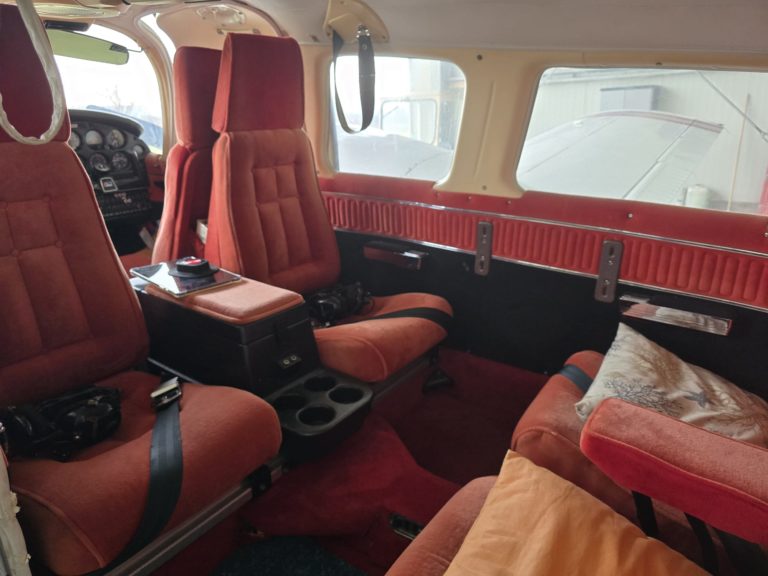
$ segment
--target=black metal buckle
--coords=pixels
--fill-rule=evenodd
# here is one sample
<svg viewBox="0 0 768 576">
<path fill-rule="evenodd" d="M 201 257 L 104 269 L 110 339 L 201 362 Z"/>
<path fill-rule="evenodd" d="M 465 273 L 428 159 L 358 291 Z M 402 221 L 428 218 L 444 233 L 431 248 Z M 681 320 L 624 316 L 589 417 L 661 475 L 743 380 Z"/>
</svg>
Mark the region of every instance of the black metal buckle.
<svg viewBox="0 0 768 576">
<path fill-rule="evenodd" d="M 152 408 L 156 411 L 162 410 L 177 401 L 182 397 L 182 386 L 177 376 L 161 384 L 157 389 L 150 394 Z"/>
</svg>

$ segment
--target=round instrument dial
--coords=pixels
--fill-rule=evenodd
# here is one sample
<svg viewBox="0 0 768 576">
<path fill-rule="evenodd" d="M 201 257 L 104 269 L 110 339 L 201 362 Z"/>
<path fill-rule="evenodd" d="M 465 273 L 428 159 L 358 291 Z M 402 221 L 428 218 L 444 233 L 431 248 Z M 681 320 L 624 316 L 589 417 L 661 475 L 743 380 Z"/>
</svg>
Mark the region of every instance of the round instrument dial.
<svg viewBox="0 0 768 576">
<path fill-rule="evenodd" d="M 96 130 L 89 130 L 85 135 L 85 140 L 86 144 L 90 147 L 99 147 L 103 145 L 103 137 L 101 133 Z"/>
<path fill-rule="evenodd" d="M 128 157 L 125 153 L 121 152 L 116 152 L 112 157 L 111 165 L 114 169 L 120 171 L 127 169 L 130 165 L 130 161 Z"/>
<path fill-rule="evenodd" d="M 144 147 L 140 144 L 135 144 L 133 147 L 133 151 L 137 158 L 141 159 L 144 155 L 146 151 L 145 151 Z"/>
<path fill-rule="evenodd" d="M 112 129 L 107 136 L 107 146 L 112 149 L 118 149 L 124 147 L 126 142 L 125 136 L 120 130 L 116 129 Z"/>
<path fill-rule="evenodd" d="M 68 140 L 68 144 L 73 150 L 77 150 L 81 145 L 81 141 L 80 137 L 78 133 L 74 131 L 72 131 Z"/>
<path fill-rule="evenodd" d="M 95 154 L 90 157 L 89 163 L 92 168 L 97 171 L 107 173 L 110 169 L 110 165 L 107 159 L 104 155 L 100 154 Z"/>
</svg>

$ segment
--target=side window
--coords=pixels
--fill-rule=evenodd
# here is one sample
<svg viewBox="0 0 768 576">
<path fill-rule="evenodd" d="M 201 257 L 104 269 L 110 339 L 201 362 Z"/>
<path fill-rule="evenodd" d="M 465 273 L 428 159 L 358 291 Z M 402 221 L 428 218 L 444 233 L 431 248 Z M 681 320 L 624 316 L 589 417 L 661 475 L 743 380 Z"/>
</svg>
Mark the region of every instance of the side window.
<svg viewBox="0 0 768 576">
<path fill-rule="evenodd" d="M 362 133 L 351 135 L 342 130 L 333 108 L 335 145 L 338 171 L 365 174 L 437 181 L 447 176 L 452 165 L 464 101 L 466 79 L 457 65 L 445 61 L 398 57 L 380 57 L 376 56 L 376 97 L 374 118 L 370 127 Z M 357 58 L 353 55 L 338 58 L 337 88 L 350 126 L 359 126 L 361 117 L 359 94 Z"/>
<path fill-rule="evenodd" d="M 768 213 L 768 132 L 768 73 L 741 71 L 592 68 L 554 68 L 546 71 L 541 78 L 525 144 L 517 171 L 518 182 L 526 190 L 609 198 L 618 198 L 746 213 Z"/>
</svg>

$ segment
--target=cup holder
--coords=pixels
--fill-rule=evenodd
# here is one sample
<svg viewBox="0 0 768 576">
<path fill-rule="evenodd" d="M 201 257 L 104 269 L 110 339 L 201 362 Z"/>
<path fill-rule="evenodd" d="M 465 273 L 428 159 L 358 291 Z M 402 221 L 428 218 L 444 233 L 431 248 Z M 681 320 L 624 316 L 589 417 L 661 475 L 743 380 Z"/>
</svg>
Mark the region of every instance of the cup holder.
<svg viewBox="0 0 768 576">
<path fill-rule="evenodd" d="M 273 407 L 278 411 L 300 410 L 307 402 L 304 396 L 297 394 L 287 394 L 277 398 L 273 403 Z"/>
<path fill-rule="evenodd" d="M 301 410 L 298 414 L 299 421 L 308 426 L 321 426 L 329 423 L 335 419 L 336 412 L 333 408 L 326 406 L 311 406 Z"/>
<path fill-rule="evenodd" d="M 339 387 L 329 393 L 329 398 L 333 401 L 340 404 L 351 404 L 360 401 L 364 395 L 363 391 L 357 388 L 347 387 Z"/>
<path fill-rule="evenodd" d="M 304 387 L 308 390 L 314 392 L 322 392 L 330 390 L 338 383 L 334 377 L 326 376 L 324 377 L 314 377 L 310 378 L 304 383 Z"/>
</svg>

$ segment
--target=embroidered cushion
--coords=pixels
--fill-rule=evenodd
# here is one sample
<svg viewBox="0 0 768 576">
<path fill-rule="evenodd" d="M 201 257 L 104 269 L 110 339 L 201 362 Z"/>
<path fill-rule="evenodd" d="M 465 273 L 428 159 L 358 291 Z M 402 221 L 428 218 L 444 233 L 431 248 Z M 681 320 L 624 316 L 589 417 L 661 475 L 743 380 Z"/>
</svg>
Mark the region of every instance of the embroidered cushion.
<svg viewBox="0 0 768 576">
<path fill-rule="evenodd" d="M 646 407 L 720 434 L 768 447 L 768 403 L 721 377 L 700 367 L 686 363 L 675 355 L 646 338 L 628 326 L 620 323 L 617 335 L 587 393 L 575 406 L 578 414 L 584 421 L 603 399 L 615 397 Z"/>
</svg>

